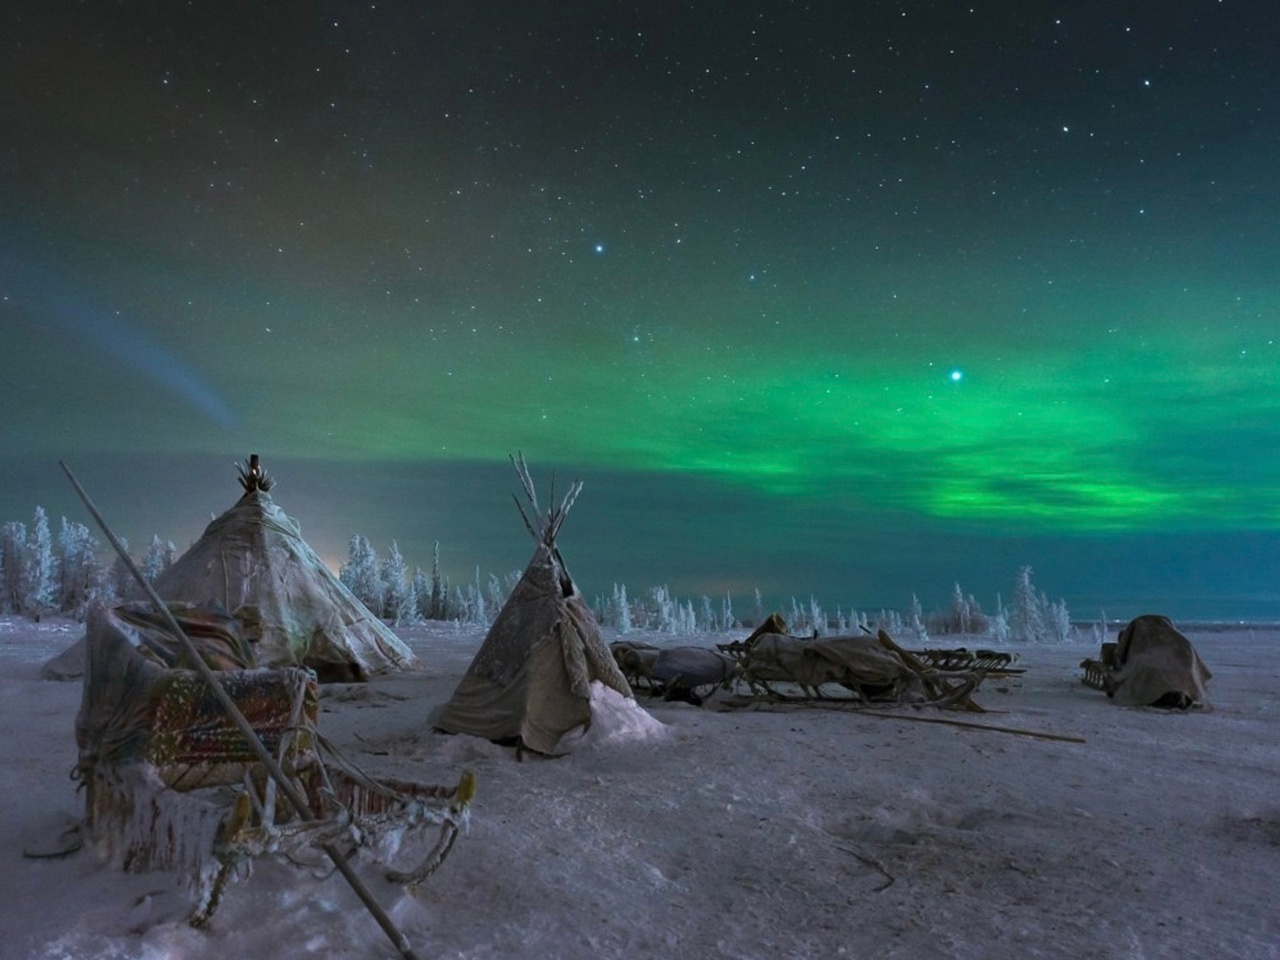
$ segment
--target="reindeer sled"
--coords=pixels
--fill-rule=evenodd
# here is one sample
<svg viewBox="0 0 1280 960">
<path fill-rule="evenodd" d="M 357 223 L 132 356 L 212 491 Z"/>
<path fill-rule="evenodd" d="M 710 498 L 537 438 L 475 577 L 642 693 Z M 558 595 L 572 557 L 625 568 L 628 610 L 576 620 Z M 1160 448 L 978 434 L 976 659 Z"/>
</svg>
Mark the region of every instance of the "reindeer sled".
<svg viewBox="0 0 1280 960">
<path fill-rule="evenodd" d="M 230 879 L 250 872 L 254 858 L 269 855 L 314 868 L 332 848 L 346 858 L 357 852 L 396 857 L 408 837 L 435 832 L 435 842 L 415 867 L 386 871 L 391 881 L 414 885 L 426 879 L 445 860 L 466 817 L 475 782 L 468 772 L 452 787 L 375 780 L 363 773 L 327 743 L 317 729 L 318 688 L 314 673 L 300 668 L 256 669 L 238 622 L 226 613 L 177 604 L 169 612 L 304 802 L 306 810 L 290 812 L 277 787 L 175 637 L 164 617 L 144 603 L 95 608 L 88 621 L 84 692 L 76 727 L 79 758 L 75 774 L 85 792 L 84 841 L 103 858 L 132 873 L 163 868 L 177 873 L 196 903 L 190 921 L 197 926 L 209 922 Z"/>
<path fill-rule="evenodd" d="M 877 635 L 801 638 L 786 634 L 786 624 L 776 612 L 745 640 L 719 645 L 718 650 L 738 661 L 738 678 L 748 686 L 754 698 L 777 702 L 819 702 L 830 705 L 859 706 L 909 703 L 981 711 L 970 697 L 987 674 L 985 670 L 969 666 L 959 670 L 935 665 L 935 657 L 923 657 L 900 647 L 881 629 Z"/>
</svg>

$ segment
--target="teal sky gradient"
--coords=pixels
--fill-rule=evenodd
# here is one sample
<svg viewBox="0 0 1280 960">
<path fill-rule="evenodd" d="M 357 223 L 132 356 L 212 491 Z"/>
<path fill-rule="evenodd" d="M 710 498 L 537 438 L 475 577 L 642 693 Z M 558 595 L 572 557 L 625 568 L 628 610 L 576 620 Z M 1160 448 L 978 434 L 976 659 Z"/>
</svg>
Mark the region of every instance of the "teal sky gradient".
<svg viewBox="0 0 1280 960">
<path fill-rule="evenodd" d="M 141 536 L 197 527 L 234 497 L 234 461 L 258 451 L 282 481 L 281 501 L 337 555 L 356 531 L 425 565 L 438 538 L 459 575 L 523 565 L 507 455 L 522 449 L 537 471 L 589 478 L 566 552 L 580 537 L 587 583 L 817 595 L 832 607 L 945 602 L 955 579 L 990 606 L 1024 562 L 1078 613 L 1278 616 L 1280 304 L 1280 98 L 1267 37 L 1273 14 L 1250 4 L 1181 1 L 1068 12 L 1046 3 L 902 6 L 654 3 L 638 14 L 602 7 L 568 13 L 502 2 L 482 16 L 464 2 L 404 10 L 188 9 L 147 3 L 66 23 L 47 11 L 8 18 L 0 111 L 16 134 L 0 162 L 0 321 L 8 383 L 0 440 L 0 519 L 25 519 L 59 458 L 101 465 L 105 510 L 113 497 Z M 152 522 L 122 484 L 129 456 L 156 464 Z"/>
</svg>

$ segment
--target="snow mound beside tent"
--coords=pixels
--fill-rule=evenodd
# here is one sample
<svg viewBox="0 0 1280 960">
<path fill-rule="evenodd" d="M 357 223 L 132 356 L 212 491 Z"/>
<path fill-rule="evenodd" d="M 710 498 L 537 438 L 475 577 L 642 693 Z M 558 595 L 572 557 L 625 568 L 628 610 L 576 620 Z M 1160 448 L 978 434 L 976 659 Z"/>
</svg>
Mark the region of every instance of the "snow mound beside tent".
<svg viewBox="0 0 1280 960">
<path fill-rule="evenodd" d="M 608 747 L 631 742 L 658 742 L 670 738 L 670 729 L 650 714 L 633 699 L 625 697 L 597 679 L 590 682 L 591 723 L 585 730 L 568 733 L 561 741 L 561 746 L 572 749 L 583 748 Z"/>
</svg>

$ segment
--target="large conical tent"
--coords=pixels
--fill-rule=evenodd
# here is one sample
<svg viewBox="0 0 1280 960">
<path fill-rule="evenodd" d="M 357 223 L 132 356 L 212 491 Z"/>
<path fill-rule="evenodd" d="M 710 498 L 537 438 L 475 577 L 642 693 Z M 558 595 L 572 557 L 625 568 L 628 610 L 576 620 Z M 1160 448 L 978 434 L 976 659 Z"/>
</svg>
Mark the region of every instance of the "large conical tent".
<svg viewBox="0 0 1280 960">
<path fill-rule="evenodd" d="M 631 701 L 632 694 L 602 637 L 596 619 L 568 573 L 555 543 L 560 527 L 582 484 L 574 483 L 558 508 L 550 504 L 545 516 L 539 511 L 536 493 L 522 457 L 515 464 L 532 511 L 532 520 L 516 500 L 522 516 L 536 543 L 535 552 L 521 578 L 489 630 L 482 645 L 448 703 L 435 718 L 435 727 L 449 733 L 466 733 L 497 741 L 512 741 L 544 754 L 556 754 L 566 733 L 587 727 L 592 719 L 592 681 L 597 681 Z"/>
<path fill-rule="evenodd" d="M 366 608 L 326 566 L 301 536 L 299 524 L 274 503 L 268 492 L 272 485 L 254 454 L 247 466 L 240 465 L 240 481 L 244 491 L 238 502 L 207 526 L 201 538 L 153 582 L 162 599 L 220 606 L 240 619 L 260 666 L 304 665 L 315 670 L 321 680 L 357 679 L 414 665 L 415 656 L 393 632 Z"/>
</svg>

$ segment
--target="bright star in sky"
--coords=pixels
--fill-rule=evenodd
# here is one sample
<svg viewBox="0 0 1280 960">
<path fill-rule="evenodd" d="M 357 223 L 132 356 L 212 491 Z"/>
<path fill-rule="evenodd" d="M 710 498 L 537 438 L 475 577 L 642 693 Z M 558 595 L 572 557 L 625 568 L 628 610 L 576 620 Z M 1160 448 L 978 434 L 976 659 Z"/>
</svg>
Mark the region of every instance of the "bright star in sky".
<svg viewBox="0 0 1280 960">
<path fill-rule="evenodd" d="M 962 380 L 964 375 L 962 370 L 954 369 L 949 372 L 949 379 L 953 382 L 958 382 Z"/>
</svg>

